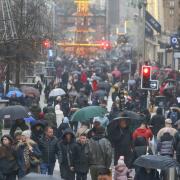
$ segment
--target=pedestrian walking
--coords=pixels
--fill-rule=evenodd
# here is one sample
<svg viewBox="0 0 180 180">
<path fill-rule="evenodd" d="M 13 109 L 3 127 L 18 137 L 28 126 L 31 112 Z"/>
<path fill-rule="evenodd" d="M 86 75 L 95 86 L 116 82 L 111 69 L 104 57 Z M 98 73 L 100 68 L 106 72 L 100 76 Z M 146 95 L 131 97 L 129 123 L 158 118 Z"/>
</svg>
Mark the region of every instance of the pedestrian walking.
<svg viewBox="0 0 180 180">
<path fill-rule="evenodd" d="M 58 140 L 57 139 L 54 135 L 53 128 L 48 126 L 48 127 L 45 128 L 44 134 L 42 138 L 40 139 L 39 144 L 40 151 L 42 152 L 42 161 L 40 165 L 41 173 L 42 174 L 54 175 L 53 174 L 53 173 L 55 165 L 56 160 L 56 156 L 58 153 L 58 149 L 57 144 Z"/>
<path fill-rule="evenodd" d="M 66 117 L 65 116 L 62 122 L 58 128 L 57 131 L 57 137 L 58 139 L 62 138 L 63 135 L 65 130 L 69 128 L 70 128 L 69 119 Z"/>
<path fill-rule="evenodd" d="M 3 180 L 16 180 L 16 176 L 18 173 L 19 166 L 18 168 L 18 166 L 16 152 L 14 148 L 13 147 L 13 140 L 9 135 L 5 135 L 1 138 L 0 155 L 0 179 Z"/>
<path fill-rule="evenodd" d="M 87 180 L 87 175 L 89 171 L 89 161 L 88 156 L 89 158 L 88 153 L 88 144 L 87 146 L 88 141 L 85 133 L 79 135 L 79 138 L 77 142 L 77 153 L 78 151 L 77 157 L 77 161 L 75 167 L 76 175 L 77 173 L 76 180 Z"/>
<path fill-rule="evenodd" d="M 77 147 L 77 143 L 75 141 L 75 136 L 72 130 L 70 129 L 66 129 L 63 134 L 62 138 L 63 139 L 59 141 L 58 146 L 59 151 L 58 152 L 58 158 L 60 167 L 61 177 L 66 180 L 75 180 L 75 167 L 77 159 L 78 151 Z"/>
<path fill-rule="evenodd" d="M 18 174 L 19 178 L 22 178 L 27 174 L 31 172 L 39 173 L 40 172 L 39 169 L 41 154 L 41 153 L 38 146 L 34 141 L 30 139 L 31 135 L 31 131 L 29 130 L 27 130 L 22 132 L 21 139 L 17 145 L 16 147 L 17 151 L 17 157 L 19 168 L 19 172 Z"/>
<path fill-rule="evenodd" d="M 115 167 L 115 171 L 114 180 L 128 180 L 129 172 L 129 171 L 125 163 L 124 162 L 124 158 L 125 157 L 121 156 L 118 161 L 118 163 Z"/>
<path fill-rule="evenodd" d="M 129 167 L 128 168 L 131 166 L 132 160 L 132 135 L 130 130 L 129 125 L 128 119 L 125 114 L 123 114 L 115 120 L 113 120 L 117 122 L 116 124 L 118 125 L 114 126 L 108 130 L 108 138 L 109 138 L 111 142 L 114 147 L 114 165 L 117 165 L 118 160 L 120 156 L 124 156 L 125 160 L 125 164 Z"/>
<path fill-rule="evenodd" d="M 101 168 L 104 168 L 109 169 L 111 165 L 112 157 L 112 148 L 110 143 L 105 137 L 105 131 L 103 127 L 100 127 L 96 129 L 96 134 L 90 139 L 88 143 L 89 159 L 90 171 L 92 180 L 97 180 L 98 178 L 98 173 Z"/>
<path fill-rule="evenodd" d="M 152 139 L 153 135 L 153 134 L 150 128 L 147 127 L 147 124 L 145 120 L 144 119 L 141 123 L 140 127 L 135 130 L 133 134 L 133 140 L 134 140 L 139 137 L 145 137 L 147 141 Z"/>
</svg>

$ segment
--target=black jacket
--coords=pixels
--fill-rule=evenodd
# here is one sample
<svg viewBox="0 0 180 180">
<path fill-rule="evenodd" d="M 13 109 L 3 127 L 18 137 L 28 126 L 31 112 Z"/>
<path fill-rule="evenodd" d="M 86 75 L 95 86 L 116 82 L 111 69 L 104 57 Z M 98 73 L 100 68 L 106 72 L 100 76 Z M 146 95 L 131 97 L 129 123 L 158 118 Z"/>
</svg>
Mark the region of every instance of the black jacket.
<svg viewBox="0 0 180 180">
<path fill-rule="evenodd" d="M 42 162 L 45 163 L 55 163 L 56 159 L 56 154 L 57 156 L 58 150 L 57 143 L 58 141 L 56 137 L 52 137 L 51 139 L 48 139 L 44 136 L 40 139 L 39 144 L 39 148 L 42 153 Z"/>
<path fill-rule="evenodd" d="M 71 179 L 73 180 L 74 174 L 76 172 L 72 172 L 70 169 L 70 167 L 74 167 L 76 166 L 78 150 L 77 147 L 77 143 L 75 141 L 75 136 L 71 129 L 66 129 L 63 134 L 62 139 L 58 144 L 58 150 L 59 148 L 58 154 L 58 158 L 60 166 L 61 176 L 64 179 L 71 180 Z M 67 134 L 71 134 L 72 136 L 71 142 L 68 143 L 65 138 L 65 137 Z"/>
<path fill-rule="evenodd" d="M 117 165 L 117 162 L 119 158 L 119 156 L 125 156 L 125 162 L 128 167 L 132 166 L 131 165 L 132 159 L 132 150 L 131 152 L 132 146 L 132 136 L 130 131 L 129 128 L 123 129 L 119 128 L 119 126 L 118 126 L 116 127 L 115 127 L 108 132 L 108 136 L 111 142 L 114 147 L 115 153 L 115 165 Z"/>
<path fill-rule="evenodd" d="M 163 128 L 165 125 L 165 119 L 163 115 L 157 115 L 159 114 L 155 115 L 151 118 L 150 123 L 150 124 L 152 127 L 152 131 L 155 136 L 157 136 L 157 134 L 161 128 Z"/>
<path fill-rule="evenodd" d="M 61 123 L 57 130 L 57 136 L 58 140 L 60 138 L 62 138 L 63 134 L 66 129 L 70 128 L 69 124 L 67 123 Z"/>
<path fill-rule="evenodd" d="M 76 172 L 85 173 L 87 173 L 89 170 L 88 153 L 88 148 L 87 144 L 81 145 L 83 144 L 77 143 L 77 160 L 75 166 L 75 168 Z"/>
<path fill-rule="evenodd" d="M 14 149 L 11 147 L 0 146 L 0 174 L 5 174 L 3 175 L 11 174 L 18 170 L 17 155 Z"/>
</svg>

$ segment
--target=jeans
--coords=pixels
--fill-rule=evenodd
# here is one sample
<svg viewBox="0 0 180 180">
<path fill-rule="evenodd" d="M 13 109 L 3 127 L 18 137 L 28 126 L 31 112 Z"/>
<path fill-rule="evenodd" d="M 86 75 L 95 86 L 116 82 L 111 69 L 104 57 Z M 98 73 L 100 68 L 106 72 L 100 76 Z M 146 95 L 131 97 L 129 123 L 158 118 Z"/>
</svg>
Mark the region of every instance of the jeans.
<svg viewBox="0 0 180 180">
<path fill-rule="evenodd" d="M 77 180 L 87 180 L 87 173 L 81 173 L 77 172 L 76 179 Z"/>
<path fill-rule="evenodd" d="M 44 174 L 53 175 L 54 167 L 55 167 L 55 163 L 48 163 L 50 164 L 46 163 L 42 163 L 40 166 L 41 174 Z"/>
</svg>

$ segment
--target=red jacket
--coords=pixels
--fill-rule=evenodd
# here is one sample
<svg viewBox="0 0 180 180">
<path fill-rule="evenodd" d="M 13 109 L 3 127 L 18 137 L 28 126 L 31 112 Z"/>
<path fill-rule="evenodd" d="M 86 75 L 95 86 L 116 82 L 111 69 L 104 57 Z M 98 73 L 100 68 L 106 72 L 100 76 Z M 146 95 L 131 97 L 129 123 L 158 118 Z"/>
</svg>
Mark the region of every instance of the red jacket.
<svg viewBox="0 0 180 180">
<path fill-rule="evenodd" d="M 87 81 L 87 76 L 85 72 L 82 72 L 81 77 L 81 81 L 82 83 L 86 83 Z"/>
<path fill-rule="evenodd" d="M 144 128 L 146 129 L 138 128 L 134 131 L 133 136 L 133 140 L 134 140 L 138 137 L 145 137 L 147 141 L 150 139 L 152 139 L 153 135 L 153 134 L 150 128 Z"/>
</svg>

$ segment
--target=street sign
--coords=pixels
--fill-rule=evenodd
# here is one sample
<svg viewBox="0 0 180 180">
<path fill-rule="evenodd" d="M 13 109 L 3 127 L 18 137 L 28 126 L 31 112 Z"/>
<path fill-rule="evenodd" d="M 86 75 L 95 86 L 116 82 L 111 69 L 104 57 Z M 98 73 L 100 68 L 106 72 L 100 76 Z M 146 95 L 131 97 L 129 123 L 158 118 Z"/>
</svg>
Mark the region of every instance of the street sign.
<svg viewBox="0 0 180 180">
<path fill-rule="evenodd" d="M 176 35 L 172 35 L 174 36 L 171 36 L 170 42 L 172 47 L 175 49 L 180 50 L 180 36 Z"/>
<path fill-rule="evenodd" d="M 161 33 L 161 26 L 159 22 L 147 11 L 146 10 L 146 15 L 145 16 L 146 22 L 150 24 L 154 30 L 155 30 L 159 33 Z"/>
</svg>

